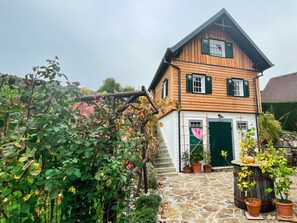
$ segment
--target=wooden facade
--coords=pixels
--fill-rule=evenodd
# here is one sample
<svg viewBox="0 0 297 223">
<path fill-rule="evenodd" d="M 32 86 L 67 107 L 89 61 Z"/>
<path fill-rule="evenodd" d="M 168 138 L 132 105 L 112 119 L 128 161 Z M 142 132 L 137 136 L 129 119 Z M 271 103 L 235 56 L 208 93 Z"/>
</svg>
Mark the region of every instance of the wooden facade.
<svg viewBox="0 0 297 223">
<path fill-rule="evenodd" d="M 217 26 L 212 26 L 205 31 L 200 34 L 184 47 L 180 56 L 174 59 L 189 62 L 190 62 L 215 65 L 227 67 L 237 68 L 249 70 L 253 70 L 253 64 L 250 58 L 248 57 L 222 28 Z M 233 45 L 233 50 L 234 58 L 223 58 L 201 54 L 201 38 L 208 38 L 220 40 L 223 40 L 227 42 L 231 42 Z"/>
<path fill-rule="evenodd" d="M 172 60 L 171 63 L 177 66 L 181 69 L 181 110 L 198 111 L 230 112 L 235 113 L 254 113 L 261 112 L 260 94 L 259 87 L 259 82 L 256 78 L 256 87 L 258 94 L 258 111 L 256 105 L 256 94 L 254 82 L 254 78 L 258 75 L 258 71 L 254 70 L 252 61 L 226 33 L 221 27 L 213 27 L 213 26 L 200 34 L 184 47 L 180 55 Z M 201 38 L 210 38 L 222 40 L 233 43 L 234 57 L 232 58 L 223 58 L 207 55 L 201 53 Z M 186 74 L 190 74 L 193 73 L 197 73 L 206 75 L 212 77 L 212 94 L 197 94 L 186 92 Z M 156 100 L 161 99 L 162 86 L 163 80 L 168 79 L 168 96 L 165 100 L 178 101 L 178 70 L 170 66 L 169 66 L 155 89 L 155 96 Z M 240 78 L 249 81 L 249 87 L 250 97 L 236 97 L 227 95 L 227 86 L 226 82 L 227 78 Z M 171 109 L 165 109 L 169 112 L 175 109 L 174 105 Z"/>
</svg>

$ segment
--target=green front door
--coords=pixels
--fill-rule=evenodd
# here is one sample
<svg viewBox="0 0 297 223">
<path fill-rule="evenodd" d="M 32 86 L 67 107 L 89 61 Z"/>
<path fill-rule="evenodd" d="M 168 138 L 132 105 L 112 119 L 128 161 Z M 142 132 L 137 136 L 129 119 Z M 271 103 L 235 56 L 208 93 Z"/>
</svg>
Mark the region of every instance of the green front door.
<svg viewBox="0 0 297 223">
<path fill-rule="evenodd" d="M 227 166 L 229 165 L 226 161 L 221 155 L 221 150 L 224 150 L 228 152 L 228 156 L 227 159 L 230 163 L 232 159 L 233 161 L 232 132 L 231 123 L 229 122 L 209 122 L 209 137 L 211 156 L 211 164 L 213 167 L 222 166 Z"/>
</svg>

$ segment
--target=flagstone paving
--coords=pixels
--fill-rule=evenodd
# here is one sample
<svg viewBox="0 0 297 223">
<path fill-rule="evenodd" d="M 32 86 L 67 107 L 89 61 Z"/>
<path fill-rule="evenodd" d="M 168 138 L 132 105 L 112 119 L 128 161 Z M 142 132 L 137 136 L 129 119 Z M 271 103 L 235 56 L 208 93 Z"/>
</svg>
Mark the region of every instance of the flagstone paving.
<svg viewBox="0 0 297 223">
<path fill-rule="evenodd" d="M 160 193 L 163 198 L 159 221 L 163 223 L 246 223 L 251 222 L 255 223 L 260 222 L 268 222 L 272 223 L 281 222 L 285 223 L 285 221 L 269 220 L 267 219 L 268 215 L 273 217 L 276 216 L 276 212 L 262 213 L 264 220 L 247 220 L 244 214 L 244 210 L 239 209 L 234 205 L 233 198 L 233 178 L 232 171 L 227 172 L 218 172 L 195 174 L 184 174 L 180 173 L 178 176 L 165 178 L 161 178 L 161 186 L 159 190 Z M 290 199 L 295 203 L 294 212 L 297 215 L 297 173 L 292 177 L 293 183 Z"/>
</svg>

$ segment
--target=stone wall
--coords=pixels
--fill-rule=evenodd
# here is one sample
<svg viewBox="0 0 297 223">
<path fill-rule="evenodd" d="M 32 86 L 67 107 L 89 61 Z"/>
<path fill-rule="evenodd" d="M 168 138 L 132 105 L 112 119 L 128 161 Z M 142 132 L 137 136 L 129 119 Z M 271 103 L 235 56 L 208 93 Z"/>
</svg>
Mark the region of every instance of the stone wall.
<svg viewBox="0 0 297 223">
<path fill-rule="evenodd" d="M 282 134 L 281 135 L 281 143 L 283 147 L 284 147 L 287 149 L 287 154 L 288 164 L 293 166 L 297 166 L 297 136 L 296 134 L 284 133 Z M 290 147 L 288 148 L 285 147 Z"/>
</svg>

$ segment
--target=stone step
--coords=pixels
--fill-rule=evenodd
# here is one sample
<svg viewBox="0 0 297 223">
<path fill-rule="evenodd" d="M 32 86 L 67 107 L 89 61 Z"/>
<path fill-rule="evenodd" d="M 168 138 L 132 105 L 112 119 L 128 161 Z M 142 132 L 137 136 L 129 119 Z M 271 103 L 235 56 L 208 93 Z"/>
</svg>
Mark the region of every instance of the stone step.
<svg viewBox="0 0 297 223">
<path fill-rule="evenodd" d="M 168 162 L 172 162 L 172 160 L 169 155 L 168 153 L 168 157 L 160 157 L 156 158 L 156 162 L 159 163 Z"/>
<path fill-rule="evenodd" d="M 158 176 L 160 177 L 164 177 L 162 176 L 167 177 L 173 177 L 178 176 L 178 173 L 176 172 L 169 172 L 167 173 L 159 173 Z"/>
<path fill-rule="evenodd" d="M 174 167 L 173 163 L 171 162 L 161 162 L 163 163 L 159 163 L 155 166 L 157 166 L 157 168 L 168 167 L 166 168 L 170 167 Z"/>
<path fill-rule="evenodd" d="M 176 172 L 176 171 L 175 167 L 159 167 L 154 169 L 157 171 L 155 172 L 160 173 L 165 173 L 172 172 Z"/>
<path fill-rule="evenodd" d="M 220 167 L 212 167 L 212 171 L 215 172 L 228 172 L 233 171 L 233 166 L 222 166 Z"/>
<path fill-rule="evenodd" d="M 157 154 L 164 154 L 168 153 L 168 150 L 166 149 L 158 149 Z"/>
</svg>

